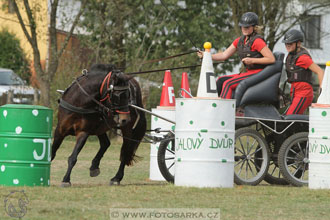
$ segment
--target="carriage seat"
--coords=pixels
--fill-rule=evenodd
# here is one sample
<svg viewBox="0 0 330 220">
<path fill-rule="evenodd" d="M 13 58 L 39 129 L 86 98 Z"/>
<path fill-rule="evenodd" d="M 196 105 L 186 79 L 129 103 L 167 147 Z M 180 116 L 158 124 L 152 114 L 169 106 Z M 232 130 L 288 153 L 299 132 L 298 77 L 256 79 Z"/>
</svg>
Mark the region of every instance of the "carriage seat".
<svg viewBox="0 0 330 220">
<path fill-rule="evenodd" d="M 309 121 L 309 115 L 293 114 L 291 115 L 284 115 L 281 117 L 285 120 L 298 120 Z"/>
<path fill-rule="evenodd" d="M 278 52 L 274 52 L 275 59 L 275 63 L 267 66 L 260 72 L 242 81 L 236 88 L 234 97 L 236 100 L 236 107 L 243 106 L 250 104 L 270 104 L 275 105 L 278 101 L 278 91 L 281 74 L 283 65 L 284 53 Z"/>
</svg>

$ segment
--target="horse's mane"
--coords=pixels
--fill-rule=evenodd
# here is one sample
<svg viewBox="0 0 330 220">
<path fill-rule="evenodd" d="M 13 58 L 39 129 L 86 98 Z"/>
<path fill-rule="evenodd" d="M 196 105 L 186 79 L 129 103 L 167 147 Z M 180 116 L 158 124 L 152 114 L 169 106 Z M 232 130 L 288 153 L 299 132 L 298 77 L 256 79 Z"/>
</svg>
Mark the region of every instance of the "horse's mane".
<svg viewBox="0 0 330 220">
<path fill-rule="evenodd" d="M 116 66 L 112 64 L 93 64 L 90 68 L 90 69 L 87 73 L 87 75 L 91 73 L 92 74 L 105 74 L 110 72 L 116 70 Z M 65 90 L 63 94 L 64 95 L 73 85 L 75 81 L 73 81 Z M 83 78 L 84 74 L 79 76 L 75 79 L 79 80 L 82 76 Z"/>
</svg>

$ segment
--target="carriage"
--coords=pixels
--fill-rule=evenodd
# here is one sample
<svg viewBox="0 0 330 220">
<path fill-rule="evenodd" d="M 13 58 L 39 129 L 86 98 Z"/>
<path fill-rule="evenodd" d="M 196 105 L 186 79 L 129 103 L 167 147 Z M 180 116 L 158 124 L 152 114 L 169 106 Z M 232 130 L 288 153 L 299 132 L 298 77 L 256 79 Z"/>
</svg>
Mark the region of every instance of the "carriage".
<svg viewBox="0 0 330 220">
<path fill-rule="evenodd" d="M 284 53 L 275 53 L 276 62 L 268 66 L 259 73 L 244 80 L 237 87 L 233 97 L 236 101 L 236 107 L 243 109 L 244 114 L 235 116 L 235 155 L 234 182 L 239 185 L 256 185 L 264 180 L 271 184 L 302 186 L 307 184 L 308 180 L 308 134 L 309 120 L 308 115 L 280 115 L 279 110 L 280 97 L 279 94 L 279 86 L 283 65 Z M 174 182 L 175 148 L 175 136 L 174 132 L 168 132 L 162 139 L 159 146 L 157 158 L 160 171 L 164 178 L 169 182 Z"/>
</svg>

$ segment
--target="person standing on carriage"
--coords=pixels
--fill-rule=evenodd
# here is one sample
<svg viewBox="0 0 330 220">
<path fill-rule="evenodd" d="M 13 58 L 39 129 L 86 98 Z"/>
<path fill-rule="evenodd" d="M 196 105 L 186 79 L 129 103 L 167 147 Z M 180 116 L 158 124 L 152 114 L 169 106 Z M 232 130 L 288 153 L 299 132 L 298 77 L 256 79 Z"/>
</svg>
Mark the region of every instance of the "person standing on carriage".
<svg viewBox="0 0 330 220">
<path fill-rule="evenodd" d="M 321 89 L 324 72 L 318 65 L 314 63 L 310 55 L 306 49 L 301 45 L 304 39 L 303 34 L 300 30 L 292 29 L 286 33 L 282 42 L 285 43 L 285 46 L 288 52 L 285 65 L 288 79 L 287 80 L 291 85 L 290 96 L 291 94 L 292 99 L 291 103 L 287 110 L 285 114 L 287 115 L 294 114 L 303 114 L 306 109 L 310 106 L 313 100 L 312 73 L 313 72 L 318 75 L 319 84 Z"/>
<path fill-rule="evenodd" d="M 222 61 L 226 60 L 230 57 L 236 52 L 237 52 L 246 69 L 246 72 L 235 74 L 228 76 L 222 76 L 217 79 L 217 87 L 218 95 L 222 98 L 228 99 L 232 98 L 232 94 L 234 90 L 241 81 L 259 72 L 264 69 L 267 65 L 275 62 L 275 58 L 273 54 L 267 45 L 263 37 L 258 34 L 261 29 L 259 25 L 258 16 L 253 12 L 245 12 L 242 16 L 239 22 L 241 29 L 243 35 L 235 39 L 231 45 L 223 52 L 219 52 L 212 55 L 212 60 L 217 61 Z M 201 59 L 203 56 L 203 52 L 198 50 L 197 54 Z"/>
</svg>

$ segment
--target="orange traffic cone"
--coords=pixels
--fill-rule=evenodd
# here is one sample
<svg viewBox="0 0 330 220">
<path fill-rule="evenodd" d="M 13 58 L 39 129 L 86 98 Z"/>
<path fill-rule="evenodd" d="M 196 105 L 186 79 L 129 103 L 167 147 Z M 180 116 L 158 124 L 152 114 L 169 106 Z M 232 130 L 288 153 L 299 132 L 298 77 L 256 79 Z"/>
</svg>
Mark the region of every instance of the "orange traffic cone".
<svg viewBox="0 0 330 220">
<path fill-rule="evenodd" d="M 189 85 L 187 72 L 183 72 L 182 74 L 181 87 L 181 96 L 184 98 L 191 98 L 191 96 L 187 93 L 188 91 L 191 95 L 191 91 Z"/>
<path fill-rule="evenodd" d="M 175 97 L 174 90 L 171 77 L 171 73 L 170 70 L 166 70 L 165 73 L 162 90 L 161 98 L 160 102 L 160 106 L 175 106 Z"/>
</svg>

